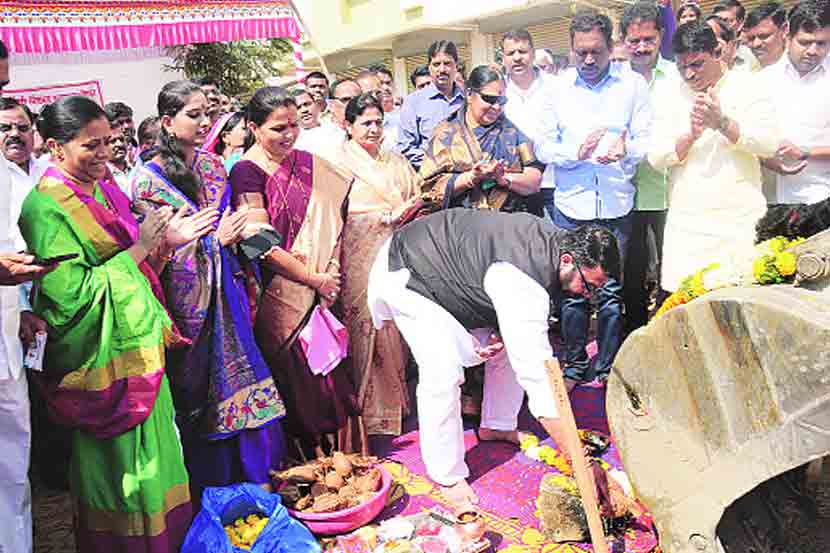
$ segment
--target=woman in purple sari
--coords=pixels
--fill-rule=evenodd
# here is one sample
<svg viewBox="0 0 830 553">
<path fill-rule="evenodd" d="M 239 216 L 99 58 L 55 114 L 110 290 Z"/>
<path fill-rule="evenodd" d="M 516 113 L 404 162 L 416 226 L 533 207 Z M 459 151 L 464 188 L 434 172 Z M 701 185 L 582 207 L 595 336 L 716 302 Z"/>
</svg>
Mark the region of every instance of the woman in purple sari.
<svg viewBox="0 0 830 553">
<path fill-rule="evenodd" d="M 341 450 L 367 452 L 365 430 L 358 412 L 355 389 L 348 370 L 342 363 L 327 374 L 312 374 L 298 337 L 317 305 L 337 313 L 339 306 L 341 254 L 348 196 L 351 180 L 332 165 L 314 155 L 292 148 L 299 132 L 295 102 L 280 88 L 268 87 L 259 90 L 250 100 L 246 119 L 257 142 L 232 169 L 231 178 L 235 205 L 248 207 L 248 224 L 272 226 L 282 238 L 281 244 L 263 255 L 264 290 L 257 315 L 256 327 L 257 337 L 286 402 L 286 430 L 306 452 L 321 455 L 329 445 Z M 336 435 L 335 444 L 326 439 L 325 435 Z"/>
<path fill-rule="evenodd" d="M 222 486 L 243 481 L 265 484 L 269 481 L 268 471 L 281 465 L 284 443 L 279 419 L 284 415 L 283 403 L 266 364 L 254 340 L 251 315 L 247 300 L 245 279 L 235 250 L 246 221 L 245 213 L 230 213 L 230 190 L 221 158 L 197 148 L 205 138 L 210 127 L 205 96 L 197 85 L 188 81 L 167 83 L 158 96 L 158 106 L 161 128 L 156 155 L 139 170 L 132 183 L 136 211 L 154 210 L 167 206 L 188 212 L 211 208 L 223 213 L 215 232 L 169 254 L 166 265 L 160 275 L 169 309 L 182 334 L 192 342 L 189 348 L 170 354 L 169 369 L 178 422 L 195 500 L 206 486 Z"/>
</svg>

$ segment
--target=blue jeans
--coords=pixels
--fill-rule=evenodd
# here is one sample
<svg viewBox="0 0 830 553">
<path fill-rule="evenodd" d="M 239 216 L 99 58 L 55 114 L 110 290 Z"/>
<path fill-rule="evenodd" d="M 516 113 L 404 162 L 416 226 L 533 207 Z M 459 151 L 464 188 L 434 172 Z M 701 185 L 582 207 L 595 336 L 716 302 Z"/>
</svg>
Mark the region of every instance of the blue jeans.
<svg viewBox="0 0 830 553">
<path fill-rule="evenodd" d="M 565 377 L 577 381 L 584 381 L 589 367 L 589 361 L 586 349 L 590 318 L 590 301 L 582 296 L 566 295 L 562 298 L 560 323 L 563 348 L 564 372 Z M 597 334 L 598 352 L 595 367 L 596 378 L 607 378 L 616 354 L 622 344 L 624 328 L 622 310 L 622 284 L 615 278 L 609 278 L 606 284 L 595 293 L 598 313 L 598 325 Z M 622 217 L 613 219 L 578 220 L 570 218 L 554 207 L 554 224 L 563 229 L 572 230 L 582 225 L 591 224 L 606 228 L 614 234 L 620 250 L 621 267 L 623 267 L 627 244 L 632 230 L 632 219 L 630 213 Z"/>
<path fill-rule="evenodd" d="M 554 219 L 555 207 L 554 198 L 555 188 L 542 188 L 540 191 L 543 201 L 545 214 L 553 223 Z"/>
</svg>

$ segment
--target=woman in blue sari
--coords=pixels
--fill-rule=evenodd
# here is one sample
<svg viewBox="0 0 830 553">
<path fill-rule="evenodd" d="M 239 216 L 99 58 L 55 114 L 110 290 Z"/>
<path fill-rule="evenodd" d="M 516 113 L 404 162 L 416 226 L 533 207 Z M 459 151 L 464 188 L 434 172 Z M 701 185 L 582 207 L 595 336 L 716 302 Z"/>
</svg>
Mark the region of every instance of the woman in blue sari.
<svg viewBox="0 0 830 553">
<path fill-rule="evenodd" d="M 501 74 L 489 66 L 478 66 L 471 73 L 466 84 L 466 105 L 446 121 L 437 126 L 426 150 L 420 173 L 423 180 L 423 198 L 429 208 L 465 207 L 513 212 L 523 211 L 542 216 L 542 203 L 538 193 L 544 166 L 535 159 L 532 142 L 504 115 L 503 107 L 506 102 L 505 83 Z"/>
<path fill-rule="evenodd" d="M 280 466 L 285 447 L 280 422 L 285 410 L 269 370 L 255 342 L 244 273 L 234 252 L 246 222 L 245 212 L 230 213 L 230 189 L 221 158 L 197 148 L 204 142 L 210 127 L 205 96 L 197 85 L 186 80 L 167 84 L 158 95 L 158 106 L 161 128 L 156 155 L 139 170 L 132 183 L 134 206 L 138 212 L 165 206 L 192 211 L 215 207 L 222 215 L 215 232 L 178 250 L 160 255 L 168 262 L 160 274 L 170 312 L 181 333 L 192 342 L 183 350 L 170 352 L 169 368 L 178 425 L 181 432 L 186 465 L 190 474 L 194 499 L 198 499 L 205 486 L 221 486 L 243 481 L 265 484 L 269 481 L 268 470 Z"/>
</svg>

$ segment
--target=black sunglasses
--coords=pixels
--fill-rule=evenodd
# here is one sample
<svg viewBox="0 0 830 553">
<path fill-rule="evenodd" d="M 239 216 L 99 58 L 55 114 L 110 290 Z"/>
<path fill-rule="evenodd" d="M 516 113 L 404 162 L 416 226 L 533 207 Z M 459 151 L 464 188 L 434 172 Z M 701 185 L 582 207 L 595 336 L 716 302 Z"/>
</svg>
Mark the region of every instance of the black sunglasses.
<svg viewBox="0 0 830 553">
<path fill-rule="evenodd" d="M 504 106 L 508 101 L 507 97 L 502 95 L 492 95 L 484 94 L 478 91 L 476 91 L 480 98 L 486 103 L 491 105 L 495 105 Z"/>
<path fill-rule="evenodd" d="M 572 252 L 565 252 L 570 254 L 573 260 L 575 266 L 582 281 L 584 287 L 587 293 L 588 297 L 593 296 L 597 289 L 597 287 L 588 281 L 585 277 L 583 273 L 580 265 L 575 256 Z"/>
</svg>

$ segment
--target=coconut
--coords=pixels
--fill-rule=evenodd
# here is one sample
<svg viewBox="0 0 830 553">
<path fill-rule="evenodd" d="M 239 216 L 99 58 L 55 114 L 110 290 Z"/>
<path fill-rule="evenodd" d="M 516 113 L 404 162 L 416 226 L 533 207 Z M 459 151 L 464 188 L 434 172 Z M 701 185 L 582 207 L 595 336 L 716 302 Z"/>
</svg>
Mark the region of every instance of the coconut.
<svg viewBox="0 0 830 553">
<path fill-rule="evenodd" d="M 338 490 L 345 486 L 345 482 L 342 476 L 336 472 L 333 471 L 328 473 L 325 477 L 324 483 L 329 489 Z"/>
<path fill-rule="evenodd" d="M 348 477 L 352 473 L 353 465 L 347 456 L 341 452 L 335 452 L 332 457 L 332 464 L 337 474 L 344 478 Z"/>
</svg>

